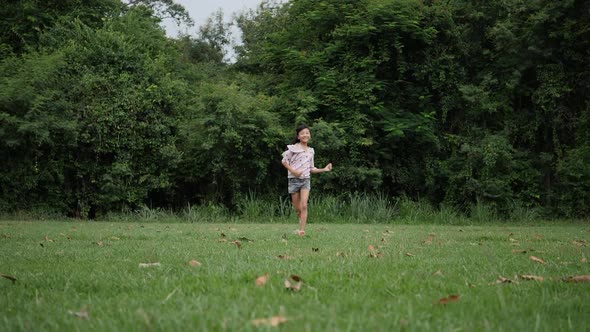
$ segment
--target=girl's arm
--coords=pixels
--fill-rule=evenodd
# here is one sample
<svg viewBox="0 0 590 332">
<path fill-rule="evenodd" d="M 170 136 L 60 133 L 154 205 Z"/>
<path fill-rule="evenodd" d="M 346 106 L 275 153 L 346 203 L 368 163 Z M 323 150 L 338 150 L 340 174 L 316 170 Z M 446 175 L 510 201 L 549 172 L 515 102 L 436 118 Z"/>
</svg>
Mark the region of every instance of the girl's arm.
<svg viewBox="0 0 590 332">
<path fill-rule="evenodd" d="M 330 163 L 325 167 L 320 169 L 316 168 L 315 167 L 311 169 L 311 173 L 314 174 L 326 172 L 328 172 L 332 170 L 332 164 Z"/>
<path fill-rule="evenodd" d="M 282 161 L 283 166 L 292 174 L 296 177 L 297 177 L 301 176 L 302 172 L 303 171 L 299 171 L 290 166 L 288 162 L 286 161 Z"/>
</svg>

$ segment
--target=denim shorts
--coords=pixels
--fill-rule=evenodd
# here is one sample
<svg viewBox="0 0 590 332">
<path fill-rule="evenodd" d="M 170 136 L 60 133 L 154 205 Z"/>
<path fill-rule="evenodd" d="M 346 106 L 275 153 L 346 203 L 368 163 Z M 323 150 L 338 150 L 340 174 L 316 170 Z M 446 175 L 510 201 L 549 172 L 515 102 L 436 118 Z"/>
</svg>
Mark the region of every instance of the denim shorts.
<svg viewBox="0 0 590 332">
<path fill-rule="evenodd" d="M 310 178 L 288 178 L 288 190 L 289 194 L 293 194 L 298 192 L 302 189 L 305 189 L 310 190 L 311 188 L 311 182 Z"/>
</svg>

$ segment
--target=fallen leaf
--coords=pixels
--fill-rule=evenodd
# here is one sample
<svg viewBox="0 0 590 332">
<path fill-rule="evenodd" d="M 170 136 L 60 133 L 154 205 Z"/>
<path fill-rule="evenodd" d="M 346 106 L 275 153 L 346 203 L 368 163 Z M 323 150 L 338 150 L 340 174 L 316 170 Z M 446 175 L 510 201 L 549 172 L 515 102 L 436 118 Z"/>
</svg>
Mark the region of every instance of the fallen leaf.
<svg viewBox="0 0 590 332">
<path fill-rule="evenodd" d="M 531 275 L 522 275 L 519 277 L 523 280 L 531 280 L 540 281 L 544 281 L 544 277 Z"/>
<path fill-rule="evenodd" d="M 426 240 L 423 241 L 424 244 L 432 244 L 434 237 L 435 239 L 435 234 L 429 234 L 429 235 Z"/>
<path fill-rule="evenodd" d="M 406 256 L 412 257 L 415 255 L 409 252 L 405 254 L 407 255 Z"/>
<path fill-rule="evenodd" d="M 587 241 L 586 241 L 582 239 L 580 240 L 576 240 L 572 241 L 572 243 L 578 246 L 587 246 Z"/>
<path fill-rule="evenodd" d="M 97 245 L 100 247 L 102 247 L 104 245 L 103 241 L 98 241 L 96 242 L 93 243 Z"/>
<path fill-rule="evenodd" d="M 281 242 L 285 244 L 289 243 L 288 242 L 288 240 L 286 239 L 281 239 Z"/>
<path fill-rule="evenodd" d="M 435 276 L 443 276 L 443 274 L 441 270 L 438 270 L 431 275 Z"/>
<path fill-rule="evenodd" d="M 590 275 L 581 275 L 579 276 L 571 276 L 565 279 L 566 282 L 572 282 L 576 283 L 581 282 L 590 282 Z"/>
<path fill-rule="evenodd" d="M 585 258 L 582 258 L 580 262 L 583 263 L 587 263 L 588 262 L 587 258 L 583 257 Z"/>
<path fill-rule="evenodd" d="M 237 239 L 243 241 L 248 242 L 254 242 L 254 240 L 244 237 L 240 237 Z"/>
<path fill-rule="evenodd" d="M 346 254 L 343 252 L 336 252 L 336 256 L 339 257 L 346 257 Z"/>
<path fill-rule="evenodd" d="M 115 236 L 113 236 L 109 239 L 116 240 L 120 240 L 120 238 Z"/>
<path fill-rule="evenodd" d="M 276 256 L 280 259 L 283 259 L 288 260 L 293 258 L 293 257 L 286 254 L 284 255 L 280 255 Z"/>
<path fill-rule="evenodd" d="M 0 276 L 7 279 L 12 281 L 13 284 L 15 284 L 17 280 L 15 277 L 9 275 L 1 274 L 0 275 Z"/>
<path fill-rule="evenodd" d="M 291 290 L 295 292 L 299 292 L 301 289 L 303 281 L 303 279 L 297 275 L 291 274 L 289 278 L 285 280 L 285 288 L 289 290 Z"/>
<path fill-rule="evenodd" d="M 512 253 L 525 253 L 528 251 L 524 250 L 518 250 L 514 249 L 516 250 L 512 250 Z"/>
<path fill-rule="evenodd" d="M 301 281 L 294 283 L 293 283 L 288 279 L 286 279 L 285 282 L 285 288 L 289 290 L 291 290 L 295 292 L 299 292 L 301 289 L 302 283 Z"/>
<path fill-rule="evenodd" d="M 369 245 L 368 248 L 369 251 L 374 251 L 375 249 L 375 247 L 373 245 Z"/>
<path fill-rule="evenodd" d="M 269 278 L 269 274 L 267 273 L 259 277 L 255 280 L 256 285 L 261 286 L 265 285 L 267 282 Z"/>
<path fill-rule="evenodd" d="M 496 279 L 496 283 L 511 283 L 514 282 L 510 279 L 506 278 L 502 276 L 499 276 L 497 280 Z"/>
<path fill-rule="evenodd" d="M 180 288 L 177 288 L 179 287 L 175 288 L 172 292 L 168 294 L 166 298 L 162 301 L 162 304 L 166 303 L 178 290 Z"/>
<path fill-rule="evenodd" d="M 379 258 L 383 257 L 383 254 L 380 252 L 374 253 L 376 252 L 371 252 L 369 255 L 370 258 Z"/>
<path fill-rule="evenodd" d="M 88 311 L 85 310 L 87 309 L 80 309 L 82 310 L 75 312 L 71 311 L 67 311 L 70 312 L 68 313 L 75 316 L 81 319 L 86 319 L 86 320 L 90 319 L 90 315 L 89 315 Z"/>
<path fill-rule="evenodd" d="M 139 267 L 142 268 L 153 267 L 160 266 L 162 265 L 158 262 L 153 262 L 155 263 L 139 263 Z"/>
<path fill-rule="evenodd" d="M 46 240 L 44 241 L 50 242 L 54 242 L 54 240 L 50 239 L 46 234 L 44 238 Z"/>
<path fill-rule="evenodd" d="M 227 242 L 227 239 L 223 238 L 221 238 L 217 240 L 219 241 L 217 242 L 223 243 Z"/>
<path fill-rule="evenodd" d="M 451 302 L 457 302 L 459 300 L 460 296 L 458 295 L 451 295 L 448 297 Z"/>
<path fill-rule="evenodd" d="M 287 322 L 288 320 L 287 318 L 281 315 L 277 316 L 275 316 L 268 318 L 256 319 L 252 320 L 252 324 L 255 326 L 267 326 L 276 327 L 283 323 Z"/>
<path fill-rule="evenodd" d="M 441 304 L 446 304 L 450 302 L 456 302 L 459 300 L 460 296 L 458 295 L 449 295 L 448 297 L 442 298 L 438 300 L 438 303 Z"/>
<path fill-rule="evenodd" d="M 544 235 L 540 234 L 537 234 L 533 237 L 536 239 L 540 239 L 544 238 Z"/>
<path fill-rule="evenodd" d="M 543 260 L 539 258 L 534 256 L 530 256 L 529 258 L 534 261 L 542 264 L 546 264 L 547 263 Z"/>
<path fill-rule="evenodd" d="M 188 263 L 190 266 L 195 267 L 203 265 L 198 261 L 193 259 L 194 260 L 190 260 Z"/>
<path fill-rule="evenodd" d="M 235 240 L 235 241 L 230 242 L 236 245 L 238 249 L 241 249 L 241 242 L 239 240 Z"/>
</svg>

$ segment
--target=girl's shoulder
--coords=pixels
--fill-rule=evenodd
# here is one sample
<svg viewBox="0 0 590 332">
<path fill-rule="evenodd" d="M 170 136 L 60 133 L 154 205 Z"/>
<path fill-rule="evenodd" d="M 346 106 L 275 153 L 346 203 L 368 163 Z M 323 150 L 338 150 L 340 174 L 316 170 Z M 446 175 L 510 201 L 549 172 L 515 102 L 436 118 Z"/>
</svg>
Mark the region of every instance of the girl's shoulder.
<svg viewBox="0 0 590 332">
<path fill-rule="evenodd" d="M 306 151 L 301 145 L 297 144 L 292 144 L 294 145 L 287 145 L 287 151 L 284 152 L 286 152 L 291 151 L 289 152 L 295 153 L 299 153 L 306 152 Z M 307 152 L 314 154 L 314 149 L 310 147 L 308 147 L 307 150 Z"/>
</svg>

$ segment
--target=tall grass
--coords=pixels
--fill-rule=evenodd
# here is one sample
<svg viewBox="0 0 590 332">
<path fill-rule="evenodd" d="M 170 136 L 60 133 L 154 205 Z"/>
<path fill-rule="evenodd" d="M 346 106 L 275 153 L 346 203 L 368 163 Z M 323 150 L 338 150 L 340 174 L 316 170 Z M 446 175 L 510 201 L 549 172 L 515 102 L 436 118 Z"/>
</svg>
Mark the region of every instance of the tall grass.
<svg viewBox="0 0 590 332">
<path fill-rule="evenodd" d="M 464 213 L 452 206 L 445 204 L 435 207 L 425 200 L 414 200 L 407 197 L 392 198 L 384 194 L 350 193 L 338 196 L 311 194 L 309 204 L 309 223 L 355 223 L 372 224 L 388 223 L 411 224 L 440 224 L 447 225 L 470 224 L 481 224 L 500 221 L 523 222 L 530 223 L 541 219 L 542 215 L 539 209 L 527 207 L 521 203 L 515 202 L 509 211 L 505 211 L 500 215 L 492 205 L 479 201 Z M 240 197 L 234 210 L 220 204 L 210 203 L 198 205 L 187 204 L 183 209 L 174 211 L 170 209 L 155 208 L 144 205 L 136 209 L 103 215 L 98 220 L 117 222 L 159 222 L 218 223 L 237 222 L 260 223 L 290 223 L 296 220 L 290 195 L 261 196 L 253 192 L 248 192 Z M 20 211 L 9 213 L 0 213 L 0 220 L 62 220 L 68 217 L 46 210 Z"/>
</svg>

